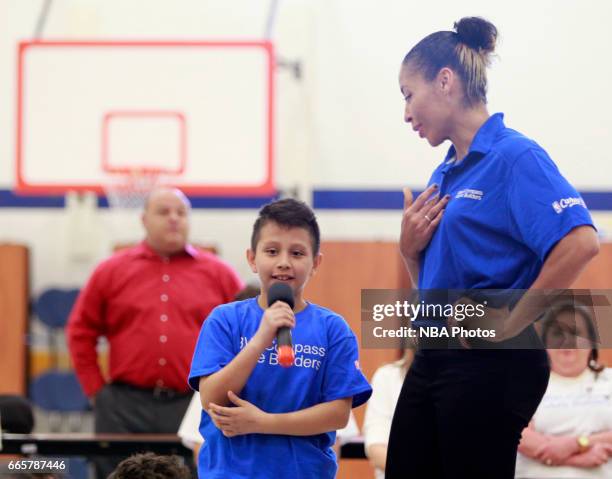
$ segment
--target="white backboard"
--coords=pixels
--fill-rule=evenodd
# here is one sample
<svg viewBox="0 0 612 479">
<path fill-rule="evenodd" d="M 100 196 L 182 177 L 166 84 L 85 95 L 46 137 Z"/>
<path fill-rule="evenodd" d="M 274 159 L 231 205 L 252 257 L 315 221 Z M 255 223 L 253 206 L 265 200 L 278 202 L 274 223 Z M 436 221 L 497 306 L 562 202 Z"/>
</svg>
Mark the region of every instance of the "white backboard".
<svg viewBox="0 0 612 479">
<path fill-rule="evenodd" d="M 269 194 L 273 191 L 274 111 L 273 48 L 269 42 L 118 42 L 46 41 L 20 43 L 18 56 L 17 139 L 16 158 L 17 190 L 26 193 L 63 193 L 70 190 L 91 190 L 99 192 L 119 171 L 153 169 L 167 173 L 176 185 L 191 193 L 205 195 Z M 58 168 L 59 161 L 71 166 Z"/>
</svg>

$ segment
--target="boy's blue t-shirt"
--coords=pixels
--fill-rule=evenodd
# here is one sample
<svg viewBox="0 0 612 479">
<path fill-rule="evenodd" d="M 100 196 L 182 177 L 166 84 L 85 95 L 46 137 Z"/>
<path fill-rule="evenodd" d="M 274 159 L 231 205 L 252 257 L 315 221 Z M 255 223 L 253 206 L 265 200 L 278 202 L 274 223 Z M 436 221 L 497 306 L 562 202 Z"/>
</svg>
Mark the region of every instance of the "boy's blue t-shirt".
<svg viewBox="0 0 612 479">
<path fill-rule="evenodd" d="M 296 314 L 296 325 L 292 332 L 295 362 L 292 368 L 283 368 L 277 363 L 276 342 L 263 353 L 243 389 L 238 395 L 268 413 L 283 413 L 301 410 L 321 403 L 353 396 L 353 408 L 367 401 L 373 391 L 359 368 L 357 341 L 353 332 L 343 318 L 328 309 L 309 303 L 305 309 Z M 336 476 L 337 465 L 335 456 L 331 448 L 335 440 L 335 431 L 312 436 L 250 434 L 229 438 L 225 437 L 203 409 L 199 431 L 205 440 L 199 456 L 198 472 L 207 479 L 226 478 L 262 478 L 280 477 L 330 479 Z M 257 332 L 264 310 L 257 304 L 257 297 L 220 306 L 214 309 L 203 324 L 194 353 L 189 380 L 190 387 L 198 391 L 200 377 L 213 374 L 228 364 Z"/>
</svg>

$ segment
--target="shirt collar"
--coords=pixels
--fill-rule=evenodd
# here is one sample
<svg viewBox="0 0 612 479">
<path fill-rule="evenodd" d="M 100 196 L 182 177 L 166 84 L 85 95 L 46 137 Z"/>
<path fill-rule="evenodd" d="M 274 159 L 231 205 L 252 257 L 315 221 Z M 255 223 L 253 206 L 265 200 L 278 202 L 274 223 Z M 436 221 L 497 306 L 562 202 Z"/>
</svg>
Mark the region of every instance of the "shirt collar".
<svg viewBox="0 0 612 479">
<path fill-rule="evenodd" d="M 474 152 L 479 153 L 483 156 L 490 152 L 499 131 L 506 127 L 503 121 L 504 113 L 495 113 L 488 118 L 479 129 L 471 143 L 468 151 L 468 155 Z M 446 155 L 444 162 L 450 166 L 450 163 L 455 161 L 454 160 L 456 153 L 454 145 L 451 145 Z"/>
<path fill-rule="evenodd" d="M 134 254 L 138 256 L 146 257 L 151 258 L 160 256 L 147 242 L 146 240 L 142 240 L 134 249 Z M 194 247 L 191 244 L 187 243 L 183 251 L 172 256 L 187 255 L 195 259 L 198 255 L 198 250 Z"/>
</svg>

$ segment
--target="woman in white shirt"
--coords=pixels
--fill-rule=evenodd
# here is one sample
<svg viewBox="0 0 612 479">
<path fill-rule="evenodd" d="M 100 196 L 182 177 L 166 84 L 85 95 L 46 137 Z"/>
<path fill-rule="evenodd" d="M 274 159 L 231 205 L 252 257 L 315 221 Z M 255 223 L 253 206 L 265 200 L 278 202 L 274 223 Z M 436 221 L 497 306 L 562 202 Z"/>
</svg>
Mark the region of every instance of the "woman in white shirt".
<svg viewBox="0 0 612 479">
<path fill-rule="evenodd" d="M 516 479 L 558 479 L 562 478 L 581 479 L 612 478 L 612 387 L 612 372 L 598 364 L 598 353 L 596 347 L 596 335 L 589 311 L 584 306 L 564 303 L 553 307 L 542 321 L 542 336 L 547 346 L 551 364 L 551 376 L 547 390 L 530 424 L 523 432 L 517 460 Z"/>
</svg>

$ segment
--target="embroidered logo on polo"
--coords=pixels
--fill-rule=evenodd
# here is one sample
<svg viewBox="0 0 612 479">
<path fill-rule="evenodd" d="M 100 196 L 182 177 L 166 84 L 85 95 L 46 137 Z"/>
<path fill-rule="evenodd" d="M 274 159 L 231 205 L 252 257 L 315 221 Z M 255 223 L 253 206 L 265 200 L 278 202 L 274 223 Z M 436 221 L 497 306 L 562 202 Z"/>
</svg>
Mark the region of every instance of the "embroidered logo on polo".
<svg viewBox="0 0 612 479">
<path fill-rule="evenodd" d="M 561 214 L 564 209 L 572 207 L 578 205 L 587 208 L 585 202 L 581 197 L 573 197 L 565 198 L 558 201 L 554 201 L 552 204 L 553 209 L 557 214 Z"/>
<path fill-rule="evenodd" d="M 460 191 L 455 195 L 455 199 L 464 198 L 471 199 L 481 201 L 484 195 L 483 191 L 479 190 L 471 189 L 464 189 Z"/>
</svg>

